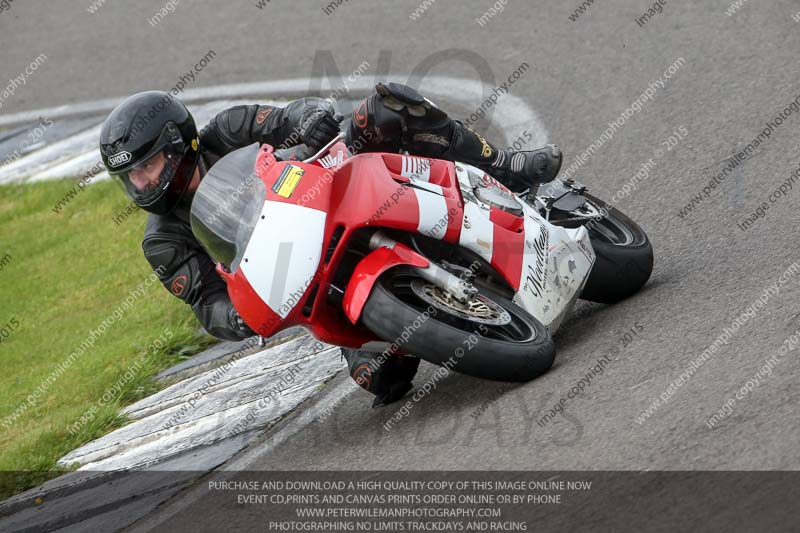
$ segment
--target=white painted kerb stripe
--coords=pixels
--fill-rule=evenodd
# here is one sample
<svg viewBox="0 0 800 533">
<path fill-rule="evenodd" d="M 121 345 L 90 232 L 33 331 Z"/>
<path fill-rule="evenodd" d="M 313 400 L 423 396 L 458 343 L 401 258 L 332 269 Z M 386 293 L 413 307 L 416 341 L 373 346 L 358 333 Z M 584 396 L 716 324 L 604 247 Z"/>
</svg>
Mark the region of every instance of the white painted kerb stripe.
<svg viewBox="0 0 800 533">
<path fill-rule="evenodd" d="M 295 97 L 303 95 L 313 87 L 321 87 L 324 80 L 317 78 L 296 78 L 290 79 L 233 84 L 189 89 L 178 96 L 185 103 L 209 100 L 251 97 Z M 534 135 L 532 142 L 535 147 L 547 143 L 547 134 L 543 124 L 533 110 L 523 99 L 511 94 L 505 94 L 493 108 L 493 122 L 501 125 L 507 143 L 512 142 L 525 128 Z M 493 88 L 475 79 L 443 76 L 429 76 L 422 80 L 420 90 L 432 96 L 451 101 L 458 101 L 468 106 L 479 107 L 485 94 L 492 93 Z M 0 127 L 38 120 L 41 116 L 53 119 L 69 116 L 94 114 L 109 111 L 128 96 L 122 96 L 21 112 L 0 116 Z M 353 82 L 348 89 L 353 93 L 362 93 L 372 91 L 375 85 L 363 78 Z M 404 75 L 395 75 L 395 79 L 401 80 Z"/>
<path fill-rule="evenodd" d="M 82 175 L 100 160 L 96 144 L 96 131 L 85 131 L 31 153 L 13 163 L 0 167 L 0 183 L 18 181 L 55 179 Z M 330 80 L 315 78 L 290 79 L 234 84 L 188 89 L 178 97 L 187 104 L 209 102 L 198 109 L 196 120 L 202 124 L 202 111 L 221 110 L 220 104 L 236 98 L 252 98 L 254 102 L 264 103 L 306 95 L 310 88 L 323 87 Z M 523 99 L 507 93 L 494 105 L 492 120 L 505 137 L 505 144 L 513 143 L 525 129 L 533 134 L 532 147 L 547 143 L 547 133 L 541 121 L 531 107 Z M 494 89 L 476 79 L 441 76 L 429 76 L 422 80 L 420 90 L 432 98 L 458 103 L 468 109 L 479 106 L 485 96 Z M 98 114 L 109 111 L 127 97 L 117 97 L 39 109 L 0 116 L 0 127 L 35 121 L 43 116 L 52 120 L 70 116 Z M 362 78 L 350 85 L 351 94 L 363 96 L 374 91 L 374 84 Z M 93 179 L 92 184 L 108 176 L 103 173 Z M 394 75 L 400 82 L 406 76 Z"/>
</svg>

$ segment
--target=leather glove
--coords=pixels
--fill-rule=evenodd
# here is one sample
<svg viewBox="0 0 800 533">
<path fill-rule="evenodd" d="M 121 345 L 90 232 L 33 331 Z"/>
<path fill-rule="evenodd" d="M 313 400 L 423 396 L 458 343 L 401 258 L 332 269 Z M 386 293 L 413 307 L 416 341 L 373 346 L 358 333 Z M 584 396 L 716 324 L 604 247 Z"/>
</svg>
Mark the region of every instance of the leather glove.
<svg viewBox="0 0 800 533">
<path fill-rule="evenodd" d="M 307 107 L 302 114 L 300 121 L 299 134 L 304 144 L 316 152 L 341 132 L 339 124 L 343 117 L 337 114 L 331 103 L 325 100 L 319 100 L 318 104 L 313 107 Z"/>
</svg>

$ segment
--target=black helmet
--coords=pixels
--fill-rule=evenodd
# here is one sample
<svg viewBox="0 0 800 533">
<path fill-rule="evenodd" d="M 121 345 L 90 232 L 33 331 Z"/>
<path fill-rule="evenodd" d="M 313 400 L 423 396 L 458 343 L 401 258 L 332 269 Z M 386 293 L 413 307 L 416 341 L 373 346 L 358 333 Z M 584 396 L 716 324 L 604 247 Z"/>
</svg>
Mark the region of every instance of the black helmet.
<svg viewBox="0 0 800 533">
<path fill-rule="evenodd" d="M 158 91 L 148 91 L 131 96 L 114 109 L 103 124 L 99 141 L 102 160 L 110 175 L 120 180 L 128 196 L 142 209 L 157 214 L 166 214 L 174 210 L 187 190 L 199 160 L 199 150 L 197 129 L 193 118 L 184 104 L 167 93 Z"/>
</svg>

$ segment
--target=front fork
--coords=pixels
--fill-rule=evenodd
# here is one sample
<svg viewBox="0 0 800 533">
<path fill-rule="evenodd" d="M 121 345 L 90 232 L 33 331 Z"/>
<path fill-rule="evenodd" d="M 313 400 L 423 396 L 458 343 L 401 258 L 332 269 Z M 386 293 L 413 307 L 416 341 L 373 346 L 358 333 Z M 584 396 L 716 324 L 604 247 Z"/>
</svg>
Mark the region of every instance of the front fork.
<svg viewBox="0 0 800 533">
<path fill-rule="evenodd" d="M 375 283 L 385 271 L 396 266 L 403 265 L 411 269 L 422 278 L 451 295 L 462 304 L 469 301 L 479 292 L 472 284 L 440 267 L 419 253 L 378 231 L 371 236 L 368 245 L 372 251 L 359 262 L 351 276 L 344 294 L 342 305 L 345 314 L 352 323 L 356 324 Z"/>
<path fill-rule="evenodd" d="M 461 278 L 451 273 L 429 260 L 426 267 L 413 266 L 412 270 L 416 272 L 422 278 L 450 294 L 461 303 L 465 303 L 474 298 L 478 291 L 473 285 Z M 383 247 L 391 249 L 398 243 L 380 231 L 376 231 L 371 237 L 369 243 L 370 250 L 374 250 Z"/>
</svg>

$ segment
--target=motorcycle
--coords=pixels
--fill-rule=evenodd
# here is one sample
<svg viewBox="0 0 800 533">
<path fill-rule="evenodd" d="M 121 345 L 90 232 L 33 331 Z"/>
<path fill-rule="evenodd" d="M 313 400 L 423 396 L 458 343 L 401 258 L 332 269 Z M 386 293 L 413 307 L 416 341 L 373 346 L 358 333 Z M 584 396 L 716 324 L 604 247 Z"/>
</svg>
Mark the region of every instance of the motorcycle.
<svg viewBox="0 0 800 533">
<path fill-rule="evenodd" d="M 210 169 L 196 191 L 191 210 L 192 231 L 214 259 L 235 308 L 250 328 L 265 338 L 291 326 L 303 326 L 321 341 L 338 346 L 417 357 L 471 376 L 504 381 L 530 381 L 553 365 L 556 350 L 552 337 L 579 298 L 614 304 L 638 291 L 649 279 L 653 265 L 653 249 L 645 233 L 636 223 L 603 201 L 587 193 L 586 187 L 572 180 L 551 182 L 545 190 L 518 196 L 482 170 L 467 164 L 394 153 L 349 154 L 342 134 L 316 153 L 302 160 L 302 147 L 274 153 L 272 146 L 255 144 L 227 154 Z"/>
</svg>

